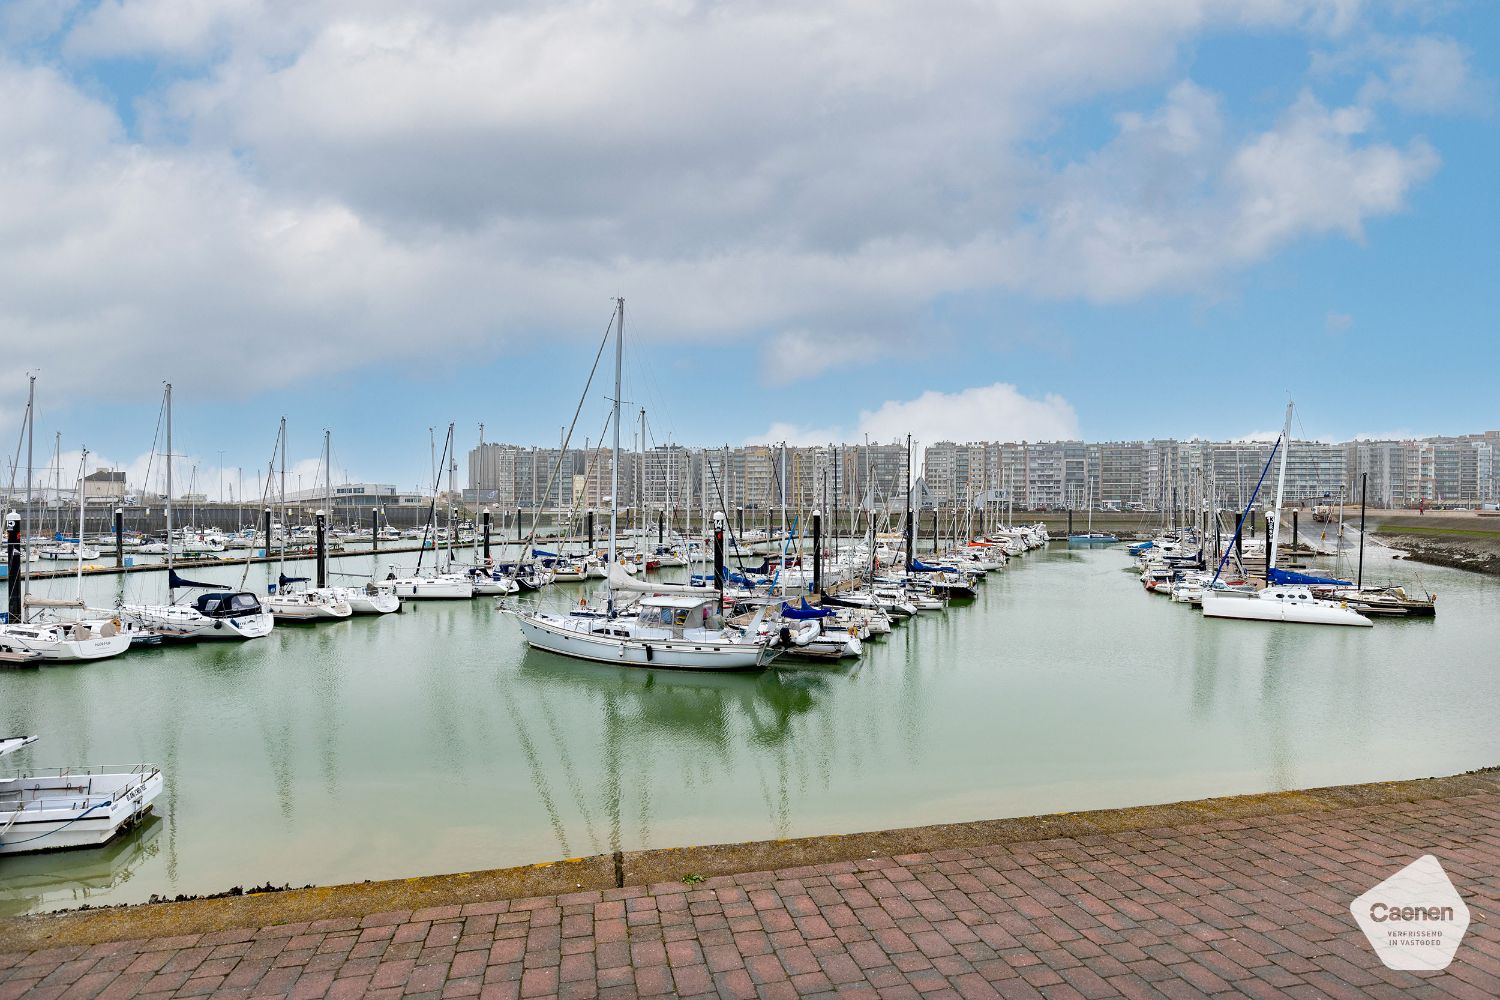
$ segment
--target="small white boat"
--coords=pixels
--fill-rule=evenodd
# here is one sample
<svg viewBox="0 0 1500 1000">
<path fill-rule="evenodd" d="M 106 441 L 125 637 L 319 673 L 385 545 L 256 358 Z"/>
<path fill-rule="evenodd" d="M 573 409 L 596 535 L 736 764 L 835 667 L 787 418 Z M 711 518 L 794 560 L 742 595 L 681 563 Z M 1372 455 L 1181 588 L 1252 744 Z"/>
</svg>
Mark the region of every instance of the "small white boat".
<svg viewBox="0 0 1500 1000">
<path fill-rule="evenodd" d="M 134 766 L 35 770 L 0 775 L 0 855 L 99 846 L 146 816 L 165 785 L 163 775 L 154 764 L 139 764 Z M 35 737 L 0 739 L 0 757 L 13 752 L 35 741 Z"/>
</svg>

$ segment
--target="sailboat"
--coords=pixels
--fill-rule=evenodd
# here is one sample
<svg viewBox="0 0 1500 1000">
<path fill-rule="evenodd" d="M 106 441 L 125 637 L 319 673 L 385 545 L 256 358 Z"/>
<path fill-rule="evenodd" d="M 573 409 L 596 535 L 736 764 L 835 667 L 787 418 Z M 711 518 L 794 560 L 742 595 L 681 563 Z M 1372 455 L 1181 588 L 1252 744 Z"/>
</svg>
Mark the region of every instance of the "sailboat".
<svg viewBox="0 0 1500 1000">
<path fill-rule="evenodd" d="M 1072 534 L 1068 535 L 1068 543 L 1070 547 L 1087 547 L 1097 545 L 1109 545 L 1119 542 L 1118 537 L 1111 533 L 1097 532 L 1092 529 L 1092 516 L 1094 496 L 1090 491 L 1088 497 L 1087 521 L 1088 527 L 1084 533 Z M 1085 467 L 1085 486 L 1087 483 L 1087 471 Z"/>
<path fill-rule="evenodd" d="M 633 666 L 704 670 L 754 670 L 764 667 L 776 654 L 758 635 L 759 619 L 742 635 L 724 630 L 722 619 L 722 598 L 718 590 L 669 585 L 655 587 L 634 581 L 629 583 L 656 592 L 640 598 L 633 618 L 622 615 L 615 602 L 615 590 L 630 578 L 613 570 L 618 564 L 621 376 L 623 359 L 624 298 L 617 298 L 613 325 L 615 337 L 615 390 L 613 396 L 613 444 L 611 473 L 610 522 L 605 607 L 563 614 L 539 610 L 501 609 L 516 616 L 525 642 L 533 648 L 579 659 Z"/>
<path fill-rule="evenodd" d="M 474 580 L 466 574 L 439 570 L 436 566 L 424 572 L 422 565 L 428 547 L 426 543 L 429 529 L 433 534 L 434 564 L 437 559 L 437 520 L 438 482 L 436 465 L 434 465 L 433 493 L 427 526 L 422 533 L 423 544 L 420 550 L 416 570 L 409 576 L 398 576 L 394 565 L 386 580 L 398 598 L 417 600 L 468 600 L 475 596 Z M 443 454 L 444 464 L 448 463 L 453 437 L 453 427 L 451 423 Z M 449 543 L 449 555 L 451 564 L 451 542 Z M 447 533 L 451 540 L 453 531 Z M 449 518 L 451 530 L 451 510 Z"/>
<path fill-rule="evenodd" d="M 130 647 L 131 637 L 113 618 L 78 618 L 74 620 L 62 620 L 51 616 L 51 611 L 42 611 L 42 617 L 0 625 L 0 645 L 22 654 L 34 654 L 42 662 L 88 661 L 109 658 L 125 652 Z M 83 548 L 77 550 L 76 590 L 73 599 L 32 596 L 24 580 L 19 584 L 24 589 L 21 598 L 23 610 L 29 612 L 31 608 L 84 610 L 86 606 L 82 598 Z M 79 493 L 81 497 L 88 452 L 85 448 L 80 466 Z M 79 505 L 79 538 L 83 536 L 83 505 Z M 28 402 L 27 419 L 28 436 L 31 431 L 31 408 Z"/>
<path fill-rule="evenodd" d="M 1370 627 L 1372 622 L 1345 603 L 1319 599 L 1309 590 L 1308 577 L 1276 569 L 1287 461 L 1294 404 L 1289 402 L 1286 410 L 1284 428 L 1261 475 L 1262 483 L 1273 457 L 1280 451 L 1278 479 L 1274 514 L 1268 513 L 1267 586 L 1259 591 L 1224 590 L 1218 578 L 1240 533 L 1239 528 L 1222 558 L 1210 586 L 1202 594 L 1202 610 L 1205 617 L 1297 623 Z M 1250 504 L 1262 485 L 1258 482 Z"/>
<path fill-rule="evenodd" d="M 168 638 L 179 640 L 249 639 L 267 636 L 275 626 L 272 614 L 264 609 L 255 593 L 224 589 L 215 584 L 194 582 L 180 577 L 173 567 L 173 554 L 170 545 L 166 553 L 167 575 L 167 605 L 123 605 L 118 609 L 122 618 Z M 168 539 L 172 539 L 172 386 L 168 382 L 165 387 L 166 434 L 166 532 Z M 205 590 L 190 606 L 176 603 L 175 593 L 178 589 Z"/>
<path fill-rule="evenodd" d="M 354 613 L 351 605 L 342 595 L 327 587 L 296 589 L 296 584 L 312 582 L 308 577 L 290 577 L 285 574 L 286 542 L 283 538 L 277 584 L 266 600 L 267 607 L 278 621 L 296 623 L 312 623 L 323 621 L 348 619 Z M 281 491 L 283 510 L 285 514 L 286 420 L 282 418 L 280 430 Z M 325 430 L 325 451 L 331 455 L 328 434 Z"/>
</svg>

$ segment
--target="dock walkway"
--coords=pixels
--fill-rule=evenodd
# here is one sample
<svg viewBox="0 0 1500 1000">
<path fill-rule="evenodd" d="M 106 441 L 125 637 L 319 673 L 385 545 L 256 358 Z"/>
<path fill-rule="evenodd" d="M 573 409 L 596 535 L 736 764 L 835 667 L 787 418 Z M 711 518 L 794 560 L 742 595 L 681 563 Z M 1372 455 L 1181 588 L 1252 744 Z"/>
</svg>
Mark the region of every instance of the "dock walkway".
<svg viewBox="0 0 1500 1000">
<path fill-rule="evenodd" d="M 466 879 L 493 893 L 483 874 L 346 887 L 356 900 L 444 903 L 339 915 L 339 897 L 322 890 L 30 918 L 0 923 L 0 950 L 26 939 L 74 944 L 0 954 L 0 999 L 151 996 L 430 997 L 1000 997 L 1072 1000 L 1110 997 L 1485 998 L 1500 996 L 1500 779 L 1492 774 L 1217 800 L 1162 807 L 925 828 L 919 842 L 941 846 L 916 853 L 869 852 L 871 843 L 900 843 L 904 832 L 615 856 L 551 869 L 570 886 L 603 877 L 626 885 L 464 902 Z M 1468 934 L 1447 971 L 1421 974 L 1386 970 L 1349 916 L 1350 901 L 1427 852 L 1437 856 L 1472 912 Z M 835 861 L 697 879 L 690 868 L 758 856 L 800 859 L 832 850 L 858 853 Z M 203 929 L 257 911 L 295 921 L 271 926 Z M 152 926 L 179 936 L 111 937 Z M 672 880 L 629 885 L 633 873 Z"/>
</svg>

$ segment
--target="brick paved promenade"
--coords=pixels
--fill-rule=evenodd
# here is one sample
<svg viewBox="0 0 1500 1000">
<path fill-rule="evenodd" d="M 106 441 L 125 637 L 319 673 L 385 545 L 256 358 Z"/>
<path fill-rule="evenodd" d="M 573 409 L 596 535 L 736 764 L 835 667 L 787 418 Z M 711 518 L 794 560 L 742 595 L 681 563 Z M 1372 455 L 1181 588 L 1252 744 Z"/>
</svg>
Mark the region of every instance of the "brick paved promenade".
<svg viewBox="0 0 1500 1000">
<path fill-rule="evenodd" d="M 633 997 L 637 996 L 816 997 L 1171 997 L 1453 997 L 1475 1000 L 1500 996 L 1500 789 L 1472 791 L 1466 794 L 974 847 L 711 878 L 697 885 L 674 882 L 327 919 L 268 927 L 0 954 L 0 997 L 258 996 L 323 997 Z M 1425 852 L 1437 855 L 1472 911 L 1470 931 L 1446 973 L 1389 972 L 1379 963 L 1347 912 L 1351 900 Z"/>
</svg>

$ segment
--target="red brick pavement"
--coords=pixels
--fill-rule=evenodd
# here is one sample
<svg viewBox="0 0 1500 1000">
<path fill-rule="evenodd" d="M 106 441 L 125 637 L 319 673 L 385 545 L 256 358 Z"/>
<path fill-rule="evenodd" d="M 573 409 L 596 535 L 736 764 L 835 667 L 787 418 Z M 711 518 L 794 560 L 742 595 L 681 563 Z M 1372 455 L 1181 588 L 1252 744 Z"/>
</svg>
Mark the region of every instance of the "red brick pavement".
<svg viewBox="0 0 1500 1000">
<path fill-rule="evenodd" d="M 1500 995 L 1500 795 L 1469 796 L 920 854 L 715 878 L 698 885 L 670 883 L 195 935 L 0 955 L 0 998 L 223 996 L 354 997 L 615 998 L 659 996 L 913 998 L 1182 998 L 1229 995 L 1347 1000 L 1408 996 L 1478 1000 Z M 1471 930 L 1447 972 L 1419 974 L 1386 971 L 1352 922 L 1350 900 L 1423 853 L 1436 854 L 1472 910 Z"/>
</svg>

